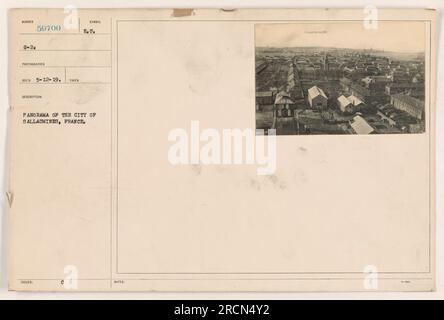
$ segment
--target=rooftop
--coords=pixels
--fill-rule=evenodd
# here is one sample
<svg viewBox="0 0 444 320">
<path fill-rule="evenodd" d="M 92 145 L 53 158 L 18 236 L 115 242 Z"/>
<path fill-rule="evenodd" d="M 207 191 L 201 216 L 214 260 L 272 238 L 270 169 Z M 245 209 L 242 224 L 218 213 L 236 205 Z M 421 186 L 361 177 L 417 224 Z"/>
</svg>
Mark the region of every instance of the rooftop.
<svg viewBox="0 0 444 320">
<path fill-rule="evenodd" d="M 424 110 L 424 102 L 408 95 L 402 94 L 394 94 L 396 95 L 392 95 L 392 98 L 408 104 L 422 110 L 423 108 Z"/>
<path fill-rule="evenodd" d="M 360 134 L 369 134 L 373 132 L 375 132 L 374 131 L 373 127 L 370 126 L 364 118 L 358 115 L 354 117 L 352 122 L 350 124 L 355 133 Z"/>
<path fill-rule="evenodd" d="M 326 99 L 328 99 L 326 95 L 323 90 L 316 86 L 314 86 L 309 89 L 308 88 L 308 93 L 311 98 L 314 98 L 320 95 L 324 97 Z"/>
<path fill-rule="evenodd" d="M 291 99 L 289 94 L 283 90 L 276 95 L 275 104 L 294 104 L 294 103 Z"/>
</svg>

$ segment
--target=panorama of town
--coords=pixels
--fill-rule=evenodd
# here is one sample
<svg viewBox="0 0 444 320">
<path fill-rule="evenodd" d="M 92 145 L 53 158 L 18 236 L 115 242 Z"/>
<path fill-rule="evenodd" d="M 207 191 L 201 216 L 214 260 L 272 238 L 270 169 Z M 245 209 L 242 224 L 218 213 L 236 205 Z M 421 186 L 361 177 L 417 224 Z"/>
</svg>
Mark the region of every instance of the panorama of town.
<svg viewBox="0 0 444 320">
<path fill-rule="evenodd" d="M 424 53 L 403 53 L 387 52 L 368 49 L 326 48 L 317 47 L 305 48 L 288 48 L 256 47 L 256 129 L 275 129 L 277 135 L 344 134 L 388 134 L 421 133 L 425 131 L 425 66 Z"/>
</svg>

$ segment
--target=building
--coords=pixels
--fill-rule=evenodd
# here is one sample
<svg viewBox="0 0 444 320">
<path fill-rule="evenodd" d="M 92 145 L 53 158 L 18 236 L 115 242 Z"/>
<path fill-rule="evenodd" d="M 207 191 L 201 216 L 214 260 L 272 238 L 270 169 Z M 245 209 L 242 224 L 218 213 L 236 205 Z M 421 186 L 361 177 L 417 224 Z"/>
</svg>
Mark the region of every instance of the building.
<svg viewBox="0 0 444 320">
<path fill-rule="evenodd" d="M 274 95 L 273 91 L 259 91 L 261 92 L 256 92 L 256 105 L 260 106 L 267 105 L 272 105 L 274 102 Z"/>
<path fill-rule="evenodd" d="M 385 89 L 385 93 L 388 95 L 394 95 L 400 93 L 408 94 L 408 95 L 416 97 L 424 97 L 425 89 L 424 83 L 414 82 L 408 83 L 410 82 L 402 82 L 400 83 L 390 83 L 386 85 Z"/>
<path fill-rule="evenodd" d="M 344 113 L 352 113 L 357 111 L 362 104 L 363 106 L 363 101 L 356 97 L 357 96 L 352 95 L 348 97 L 341 95 L 337 100 L 339 109 Z"/>
<path fill-rule="evenodd" d="M 368 104 L 372 102 L 372 94 L 371 90 L 359 84 L 355 83 L 353 83 L 350 88 L 353 95 L 357 96 L 358 98 L 362 100 L 366 103 Z"/>
<path fill-rule="evenodd" d="M 342 95 L 338 97 L 337 101 L 339 109 L 344 113 L 350 113 L 354 110 L 351 109 L 353 109 L 349 100 L 343 95 Z"/>
<path fill-rule="evenodd" d="M 412 116 L 408 113 L 404 111 L 394 108 L 392 105 L 388 104 L 387 105 L 378 107 L 377 115 L 379 115 L 383 121 L 387 123 L 392 127 L 396 126 L 402 131 L 406 131 L 410 132 L 409 126 L 413 126 L 411 130 L 416 131 L 421 130 L 419 125 L 419 129 L 414 127 L 419 124 L 418 119 Z"/>
<path fill-rule="evenodd" d="M 396 94 L 391 96 L 391 103 L 396 109 L 401 110 L 406 112 L 412 116 L 420 120 L 424 120 L 425 107 L 424 102 L 410 96 L 403 94 Z"/>
<path fill-rule="evenodd" d="M 309 89 L 308 90 L 308 101 L 311 108 L 318 109 L 326 109 L 327 107 L 327 103 L 328 99 L 324 91 L 316 86 L 314 86 Z"/>
<path fill-rule="evenodd" d="M 293 64 L 290 64 L 290 65 L 287 77 L 287 82 L 286 91 L 288 92 L 292 92 L 295 88 L 296 85 L 295 76 Z"/>
<path fill-rule="evenodd" d="M 351 103 L 353 106 L 358 107 L 365 103 L 357 97 L 353 95 L 352 95 L 348 97 L 348 99 Z"/>
<path fill-rule="evenodd" d="M 317 73 L 315 68 L 311 66 L 305 66 L 301 68 L 300 67 L 299 71 L 301 79 L 311 80 L 315 80 L 317 77 Z"/>
<path fill-rule="evenodd" d="M 381 111 L 379 109 L 377 112 L 377 115 L 379 115 L 383 121 L 387 123 L 390 127 L 393 127 L 397 124 L 395 120 L 389 117 Z"/>
<path fill-rule="evenodd" d="M 368 124 L 366 120 L 362 117 L 358 115 L 353 118 L 353 121 L 350 122 L 350 125 L 353 130 L 356 134 L 370 134 L 375 132 L 374 128 Z"/>
<path fill-rule="evenodd" d="M 409 133 L 421 133 L 425 132 L 425 128 L 424 123 L 420 123 L 418 124 L 409 124 Z"/>
<path fill-rule="evenodd" d="M 255 71 L 256 69 L 256 74 L 259 74 L 260 73 L 267 68 L 268 65 L 266 61 L 257 61 L 256 64 Z"/>
<path fill-rule="evenodd" d="M 342 91 L 347 92 L 351 91 L 350 90 L 350 87 L 352 83 L 353 82 L 349 79 L 345 77 L 342 77 L 339 81 Z"/>
<path fill-rule="evenodd" d="M 291 117 L 294 115 L 294 111 L 295 105 L 290 96 L 287 92 L 283 91 L 280 91 L 276 96 L 275 102 L 274 103 L 275 107 L 274 114 L 275 117 Z"/>
<path fill-rule="evenodd" d="M 361 79 L 358 82 L 351 84 L 350 89 L 351 93 L 357 97 L 368 105 L 370 105 L 375 101 L 382 103 L 388 102 L 388 98 L 385 94 L 386 90 L 386 86 L 390 81 L 389 77 L 383 76 L 368 76 Z"/>
</svg>

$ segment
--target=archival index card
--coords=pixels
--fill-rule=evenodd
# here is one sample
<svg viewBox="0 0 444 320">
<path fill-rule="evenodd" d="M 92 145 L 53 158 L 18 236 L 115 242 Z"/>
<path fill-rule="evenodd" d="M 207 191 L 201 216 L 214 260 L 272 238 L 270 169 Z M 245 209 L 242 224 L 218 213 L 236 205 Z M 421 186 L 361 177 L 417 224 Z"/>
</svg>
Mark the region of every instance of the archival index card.
<svg viewBox="0 0 444 320">
<path fill-rule="evenodd" d="M 382 9 L 364 10 L 358 9 L 312 10 L 212 10 L 16 9 L 9 11 L 10 105 L 10 179 L 9 186 L 10 244 L 9 289 L 25 291 L 145 291 L 425 291 L 434 290 L 434 149 L 436 16 L 434 10 Z"/>
</svg>

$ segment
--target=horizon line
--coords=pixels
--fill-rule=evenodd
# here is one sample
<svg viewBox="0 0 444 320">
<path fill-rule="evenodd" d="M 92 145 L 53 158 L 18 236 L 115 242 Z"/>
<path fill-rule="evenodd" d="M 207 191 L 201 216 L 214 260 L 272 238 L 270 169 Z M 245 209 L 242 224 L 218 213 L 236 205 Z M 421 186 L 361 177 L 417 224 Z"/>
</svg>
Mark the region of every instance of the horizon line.
<svg viewBox="0 0 444 320">
<path fill-rule="evenodd" d="M 356 50 L 360 50 L 364 51 L 365 50 L 376 51 L 387 52 L 398 53 L 419 54 L 425 54 L 425 50 L 423 51 L 397 51 L 381 49 L 369 48 L 355 48 L 339 47 L 325 46 L 327 47 L 319 46 L 255 46 L 255 48 L 320 48 L 339 49 Z"/>
</svg>

